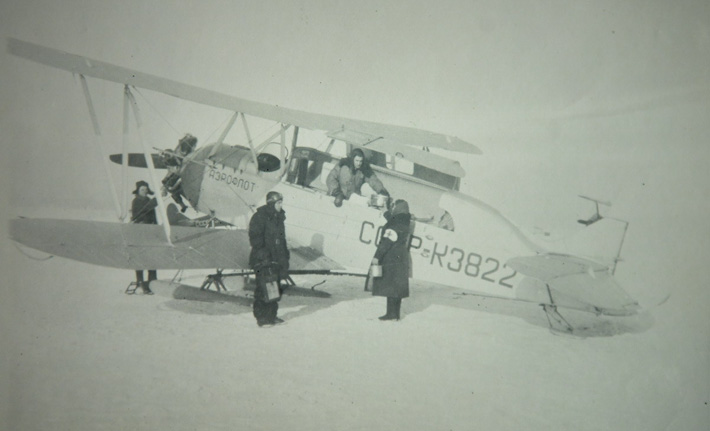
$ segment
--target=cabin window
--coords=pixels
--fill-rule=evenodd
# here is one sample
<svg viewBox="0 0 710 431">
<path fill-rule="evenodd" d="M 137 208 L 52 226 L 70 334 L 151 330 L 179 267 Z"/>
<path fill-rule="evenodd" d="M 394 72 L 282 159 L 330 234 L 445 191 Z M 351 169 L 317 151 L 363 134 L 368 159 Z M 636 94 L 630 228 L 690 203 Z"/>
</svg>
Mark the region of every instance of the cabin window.
<svg viewBox="0 0 710 431">
<path fill-rule="evenodd" d="M 371 165 L 377 166 L 423 180 L 451 190 L 459 190 L 460 179 L 456 177 L 412 162 L 403 158 L 371 150 L 364 150 L 367 157 Z"/>
<path fill-rule="evenodd" d="M 271 154 L 267 153 L 260 153 L 257 157 L 258 166 L 258 170 L 264 172 L 275 172 L 280 168 L 281 164 L 279 158 Z"/>
<path fill-rule="evenodd" d="M 459 190 L 459 178 L 451 175 L 446 174 L 424 166 L 416 164 L 415 163 L 412 175 L 415 177 L 431 183 L 433 183 L 451 190 Z"/>
<path fill-rule="evenodd" d="M 452 231 L 454 231 L 454 221 L 450 213 L 449 212 L 444 210 L 443 214 L 441 216 L 437 222 L 437 226 L 440 228 Z"/>
<path fill-rule="evenodd" d="M 287 182 L 303 186 L 305 186 L 306 182 L 306 177 L 308 166 L 309 161 L 307 159 L 299 158 L 293 158 L 289 167 L 286 180 Z"/>
<path fill-rule="evenodd" d="M 415 164 L 412 162 L 401 157 L 390 155 L 386 155 L 386 162 L 387 168 L 398 172 L 410 175 L 414 175 L 414 170 Z"/>
<path fill-rule="evenodd" d="M 323 191 L 327 191 L 326 179 L 334 164 L 330 155 L 314 149 L 301 147 L 296 149 L 290 163 L 286 178 L 286 182 Z"/>
</svg>

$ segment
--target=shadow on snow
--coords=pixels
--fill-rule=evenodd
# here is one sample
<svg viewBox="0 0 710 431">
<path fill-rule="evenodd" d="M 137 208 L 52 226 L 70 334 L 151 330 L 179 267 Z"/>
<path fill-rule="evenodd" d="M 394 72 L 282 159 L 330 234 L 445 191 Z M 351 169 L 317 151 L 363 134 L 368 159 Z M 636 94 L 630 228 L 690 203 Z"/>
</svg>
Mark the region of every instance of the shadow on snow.
<svg viewBox="0 0 710 431">
<path fill-rule="evenodd" d="M 411 296 L 402 303 L 402 319 L 406 320 L 434 305 L 519 318 L 532 325 L 543 328 L 551 328 L 547 316 L 539 304 L 524 301 L 481 296 L 449 287 L 436 285 L 412 283 L 410 287 Z M 364 282 L 361 278 L 326 276 L 300 276 L 296 281 L 299 285 L 286 287 L 280 306 L 298 309 L 288 313 L 288 319 L 295 319 L 333 306 L 342 301 L 371 298 L 371 293 L 363 290 Z M 251 314 L 254 285 L 254 278 L 249 278 L 243 285 L 225 292 L 219 292 L 179 283 L 157 282 L 154 291 L 160 295 L 168 294 L 172 299 L 165 304 L 169 308 L 190 314 L 225 315 Z M 629 333 L 645 333 L 653 324 L 653 317 L 647 311 L 631 316 L 599 316 L 586 312 L 560 308 L 560 312 L 574 329 L 572 333 L 551 329 L 552 333 L 580 338 L 595 337 L 607 337 Z M 376 314 L 382 310 L 377 309 L 372 314 Z"/>
</svg>

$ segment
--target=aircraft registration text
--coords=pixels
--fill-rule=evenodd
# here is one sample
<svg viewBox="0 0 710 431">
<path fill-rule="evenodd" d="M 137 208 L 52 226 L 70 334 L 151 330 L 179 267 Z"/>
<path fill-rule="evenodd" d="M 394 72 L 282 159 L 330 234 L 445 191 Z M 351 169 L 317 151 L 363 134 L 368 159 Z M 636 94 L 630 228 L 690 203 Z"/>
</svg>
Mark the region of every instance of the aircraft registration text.
<svg viewBox="0 0 710 431">
<path fill-rule="evenodd" d="M 463 272 L 467 276 L 483 280 L 509 288 L 514 287 L 510 282 L 518 273 L 494 257 L 485 257 L 475 252 L 468 252 L 458 247 L 454 247 L 434 241 L 433 246 L 425 245 L 421 237 L 412 234 L 410 245 L 410 250 L 428 261 L 429 265 L 444 268 L 452 272 L 459 273 Z M 376 227 L 374 223 L 365 220 L 361 226 L 359 240 L 365 244 L 378 244 L 382 234 L 382 226 Z"/>
</svg>

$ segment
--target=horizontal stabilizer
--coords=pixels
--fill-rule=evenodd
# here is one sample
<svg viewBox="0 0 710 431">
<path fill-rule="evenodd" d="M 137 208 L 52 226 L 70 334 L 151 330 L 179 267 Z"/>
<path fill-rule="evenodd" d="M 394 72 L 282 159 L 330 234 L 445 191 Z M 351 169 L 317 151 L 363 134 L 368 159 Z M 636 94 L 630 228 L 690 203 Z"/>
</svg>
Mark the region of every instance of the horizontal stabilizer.
<svg viewBox="0 0 710 431">
<path fill-rule="evenodd" d="M 552 295 L 551 300 L 555 305 L 610 315 L 628 315 L 636 313 L 639 308 L 638 304 L 620 287 L 611 274 L 608 267 L 585 259 L 567 255 L 547 254 L 534 256 L 518 257 L 509 260 L 506 265 L 524 275 L 541 281 L 549 287 Z"/>
<path fill-rule="evenodd" d="M 552 254 L 544 254 L 535 256 L 517 257 L 510 260 L 505 264 L 520 273 L 540 280 L 546 283 L 558 278 L 568 276 L 593 272 L 606 271 L 607 267 L 597 263 L 573 256 Z"/>
<path fill-rule="evenodd" d="M 147 168 L 147 162 L 144 153 L 128 153 L 128 166 L 132 167 Z M 154 153 L 151 155 L 155 169 L 168 169 L 163 159 L 160 154 Z M 123 159 L 122 154 L 113 154 L 109 156 L 111 161 L 117 164 L 123 164 Z"/>
</svg>

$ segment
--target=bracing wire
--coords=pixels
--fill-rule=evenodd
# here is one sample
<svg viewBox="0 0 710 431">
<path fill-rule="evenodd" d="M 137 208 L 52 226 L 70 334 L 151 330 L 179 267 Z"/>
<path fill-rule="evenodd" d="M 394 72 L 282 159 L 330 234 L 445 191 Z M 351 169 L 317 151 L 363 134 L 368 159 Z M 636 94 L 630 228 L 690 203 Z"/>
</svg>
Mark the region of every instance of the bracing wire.
<svg viewBox="0 0 710 431">
<path fill-rule="evenodd" d="M 140 89 L 133 87 L 133 88 L 141 97 L 147 104 L 171 129 L 175 131 L 178 136 L 183 132 L 178 131 L 176 127 L 152 104 L 150 102 L 146 96 L 141 93 Z M 203 141 L 208 142 L 214 136 L 216 132 L 226 124 L 229 120 L 229 116 L 226 118 L 211 131 Z"/>
<path fill-rule="evenodd" d="M 148 106 L 150 106 L 153 111 L 173 130 L 175 131 L 178 136 L 182 133 L 176 129 L 173 125 L 150 101 L 149 102 L 148 98 L 143 95 L 139 88 L 133 87 L 133 90 L 138 93 Z"/>
<path fill-rule="evenodd" d="M 223 129 L 224 125 L 228 123 L 230 119 L 233 114 L 229 113 L 225 119 L 213 129 L 205 139 L 205 142 L 209 142 L 219 129 Z"/>
<path fill-rule="evenodd" d="M 252 142 L 257 142 L 260 138 L 264 136 L 269 132 L 276 129 L 277 127 L 281 127 L 280 123 L 276 123 L 266 127 L 260 132 L 253 136 Z M 226 154 L 219 160 L 215 163 L 221 163 L 237 151 L 239 150 L 235 148 L 232 152 Z M 275 132 L 271 134 L 273 135 L 275 133 Z"/>
</svg>

